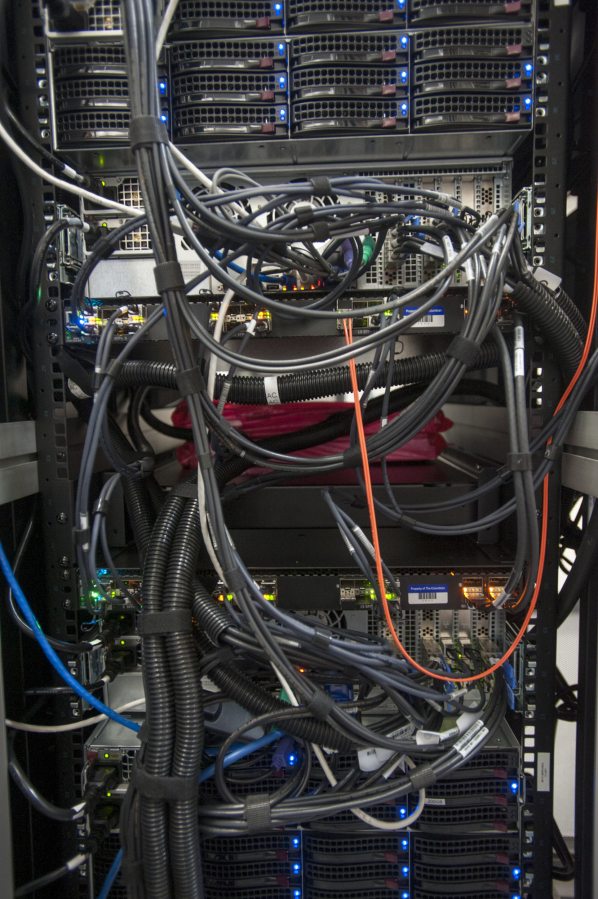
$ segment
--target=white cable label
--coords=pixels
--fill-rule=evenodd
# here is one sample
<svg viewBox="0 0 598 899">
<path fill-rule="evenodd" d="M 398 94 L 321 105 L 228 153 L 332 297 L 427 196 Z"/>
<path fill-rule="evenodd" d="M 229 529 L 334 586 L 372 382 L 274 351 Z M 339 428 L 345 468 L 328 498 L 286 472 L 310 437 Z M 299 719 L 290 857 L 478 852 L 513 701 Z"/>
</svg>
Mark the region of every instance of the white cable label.
<svg viewBox="0 0 598 899">
<path fill-rule="evenodd" d="M 473 265 L 470 258 L 465 260 L 463 265 L 463 269 L 465 276 L 466 281 L 469 282 L 474 280 L 474 274 Z"/>
<path fill-rule="evenodd" d="M 486 737 L 489 733 L 488 729 L 481 720 L 477 720 L 467 732 L 454 744 L 453 749 L 457 752 L 465 759 L 472 754 L 476 748 Z"/>
<path fill-rule="evenodd" d="M 358 751 L 358 762 L 360 770 L 366 772 L 374 771 L 378 769 L 396 753 L 392 750 L 376 747 L 369 747 Z M 410 723 L 388 734 L 388 737 L 398 740 L 411 736 L 415 727 Z"/>
<path fill-rule="evenodd" d="M 442 242 L 445 249 L 446 257 L 448 264 L 452 261 L 456 255 L 456 253 L 451 240 L 449 236 L 445 234 L 442 238 Z"/>
<path fill-rule="evenodd" d="M 264 378 L 264 386 L 267 404 L 272 405 L 281 404 L 280 396 L 278 390 L 278 380 L 277 376 L 268 376 Z"/>
<path fill-rule="evenodd" d="M 523 327 L 517 325 L 514 330 L 514 377 L 525 377 L 525 348 Z"/>
</svg>

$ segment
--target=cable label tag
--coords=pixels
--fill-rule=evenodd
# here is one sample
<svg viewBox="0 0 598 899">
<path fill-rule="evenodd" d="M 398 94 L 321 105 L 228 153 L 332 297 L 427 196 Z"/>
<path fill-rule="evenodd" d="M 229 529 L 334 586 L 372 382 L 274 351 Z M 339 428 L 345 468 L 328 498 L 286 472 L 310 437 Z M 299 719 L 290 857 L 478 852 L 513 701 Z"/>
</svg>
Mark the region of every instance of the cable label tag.
<svg viewBox="0 0 598 899">
<path fill-rule="evenodd" d="M 444 798 L 436 797 L 430 797 L 426 796 L 425 802 L 424 804 L 428 806 L 437 806 L 441 807 L 446 806 L 446 801 Z"/>
<path fill-rule="evenodd" d="M 418 320 L 413 322 L 410 328 L 427 328 L 444 327 L 445 323 L 445 309 L 441 306 L 434 306 L 425 312 Z M 418 312 L 420 307 L 414 306 L 407 306 L 403 308 L 403 313 L 402 317 L 408 316 Z"/>
<path fill-rule="evenodd" d="M 268 376 L 264 378 L 264 386 L 267 404 L 270 405 L 281 404 L 281 401 L 278 389 L 278 380 L 277 376 Z"/>
<path fill-rule="evenodd" d="M 470 258 L 465 260 L 463 265 L 463 269 L 465 276 L 467 282 L 474 280 L 474 274 L 473 265 Z"/>
<path fill-rule="evenodd" d="M 453 749 L 457 752 L 464 758 L 466 758 L 473 753 L 476 748 L 486 737 L 489 733 L 488 729 L 484 724 L 482 720 L 478 720 L 465 733 L 460 739 L 455 742 Z"/>
<path fill-rule="evenodd" d="M 449 601 L 448 584 L 409 584 L 407 592 L 407 601 L 409 605 L 448 604 Z"/>
<path fill-rule="evenodd" d="M 391 750 L 378 747 L 370 747 L 358 751 L 358 762 L 360 770 L 366 772 L 374 771 L 378 769 L 396 753 Z M 396 730 L 393 731 L 386 736 L 396 740 L 411 737 L 414 731 L 414 725 L 410 723 Z"/>
<path fill-rule="evenodd" d="M 457 255 L 452 242 L 449 236 L 445 234 L 442 238 L 442 243 L 445 249 L 446 257 L 447 262 L 450 263 L 455 257 Z"/>
</svg>

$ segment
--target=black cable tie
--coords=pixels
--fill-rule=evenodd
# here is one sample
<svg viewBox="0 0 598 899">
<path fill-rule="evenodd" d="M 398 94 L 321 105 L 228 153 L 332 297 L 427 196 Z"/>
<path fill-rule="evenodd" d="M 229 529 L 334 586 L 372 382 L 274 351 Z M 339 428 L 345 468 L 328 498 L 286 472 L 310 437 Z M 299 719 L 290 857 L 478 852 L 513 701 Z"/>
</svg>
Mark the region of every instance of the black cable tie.
<svg viewBox="0 0 598 899">
<path fill-rule="evenodd" d="M 129 143 L 133 151 L 140 147 L 156 144 L 168 144 L 169 140 L 168 133 L 164 123 L 158 117 L 149 115 L 143 115 L 132 118 L 129 129 Z"/>
<path fill-rule="evenodd" d="M 299 225 L 303 226 L 308 225 L 314 220 L 314 212 L 313 207 L 309 204 L 299 204 L 292 209 Z"/>
<path fill-rule="evenodd" d="M 210 658 L 205 663 L 202 659 L 201 668 L 202 676 L 209 676 L 210 672 L 215 668 L 224 667 L 237 661 L 239 661 L 231 647 L 226 646 L 214 651 Z"/>
<path fill-rule="evenodd" d="M 270 800 L 269 794 L 254 794 L 246 797 L 244 802 L 245 810 L 245 817 L 248 833 L 254 833 L 272 830 L 272 822 Z"/>
<path fill-rule="evenodd" d="M 178 609 L 176 610 L 166 610 L 158 612 L 144 613 L 140 617 L 138 623 L 138 631 L 141 636 L 174 634 L 175 633 L 190 633 L 192 630 L 192 621 L 190 609 Z"/>
<path fill-rule="evenodd" d="M 562 456 L 563 452 L 563 448 L 562 444 L 551 443 L 548 444 L 544 453 L 544 458 L 551 461 L 556 462 Z"/>
<path fill-rule="evenodd" d="M 313 196 L 319 197 L 330 196 L 335 196 L 332 186 L 328 178 L 322 176 L 318 176 L 310 180 L 311 181 Z"/>
<path fill-rule="evenodd" d="M 246 582 L 238 567 L 233 568 L 222 571 L 226 585 L 232 593 L 237 593 L 247 586 Z"/>
<path fill-rule="evenodd" d="M 455 359 L 466 366 L 472 365 L 478 358 L 480 350 L 477 343 L 460 335 L 456 335 L 451 342 L 445 352 L 447 356 Z"/>
<path fill-rule="evenodd" d="M 202 453 L 196 453 L 196 456 L 200 470 L 205 471 L 213 468 L 213 459 L 210 451 Z"/>
<path fill-rule="evenodd" d="M 132 775 L 133 785 L 143 797 L 171 803 L 197 799 L 199 783 L 196 775 L 184 777 L 180 776 L 150 775 L 142 766 L 138 765 L 134 768 Z"/>
<path fill-rule="evenodd" d="M 171 491 L 171 495 L 176 496 L 180 496 L 182 497 L 196 500 L 198 495 L 197 490 L 197 483 L 194 481 L 187 480 L 176 485 Z"/>
<path fill-rule="evenodd" d="M 311 227 L 314 237 L 316 241 L 324 241 L 330 238 L 330 231 L 329 227 L 327 223 L 323 221 L 314 221 Z"/>
<path fill-rule="evenodd" d="M 326 693 L 322 690 L 318 688 L 311 699 L 306 706 L 307 710 L 315 717 L 323 721 L 327 719 L 335 704 L 333 699 Z"/>
<path fill-rule="evenodd" d="M 437 781 L 437 776 L 432 765 L 429 763 L 421 765 L 409 772 L 409 778 L 414 790 L 419 790 L 424 789 L 433 784 Z"/>
<path fill-rule="evenodd" d="M 154 267 L 154 276 L 158 293 L 161 295 L 169 291 L 184 290 L 185 284 L 183 273 L 179 262 L 175 260 L 162 263 Z"/>
<path fill-rule="evenodd" d="M 507 465 L 511 471 L 533 471 L 533 458 L 532 454 L 528 452 L 529 453 L 509 453 L 507 456 Z"/>
<path fill-rule="evenodd" d="M 73 528 L 73 535 L 76 546 L 82 546 L 88 544 L 90 539 L 90 528 Z"/>
<path fill-rule="evenodd" d="M 204 387 L 204 380 L 201 371 L 199 367 L 195 367 L 187 370 L 178 371 L 176 377 L 177 385 L 182 396 L 186 397 L 201 393 Z"/>
</svg>

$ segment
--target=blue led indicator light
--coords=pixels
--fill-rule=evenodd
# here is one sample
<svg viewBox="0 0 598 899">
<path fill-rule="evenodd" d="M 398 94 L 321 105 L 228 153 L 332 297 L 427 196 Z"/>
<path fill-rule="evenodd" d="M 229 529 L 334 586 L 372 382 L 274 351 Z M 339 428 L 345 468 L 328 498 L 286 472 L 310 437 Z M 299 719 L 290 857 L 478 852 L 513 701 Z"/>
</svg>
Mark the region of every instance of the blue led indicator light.
<svg viewBox="0 0 598 899">
<path fill-rule="evenodd" d="M 401 846 L 403 850 L 407 850 L 409 845 L 409 842 L 407 838 L 403 838 L 401 842 Z"/>
<path fill-rule="evenodd" d="M 280 14 L 282 10 L 282 4 L 280 3 L 275 3 L 274 6 L 274 10 L 276 14 Z"/>
<path fill-rule="evenodd" d="M 407 82 L 408 78 L 408 74 L 406 70 L 402 70 L 400 73 L 400 78 L 403 83 Z"/>
<path fill-rule="evenodd" d="M 161 112 L 160 118 L 161 122 L 166 123 L 168 122 L 168 117 L 167 113 L 163 112 L 162 114 Z"/>
<path fill-rule="evenodd" d="M 409 866 L 405 865 L 401 869 L 403 877 L 408 877 L 409 875 Z"/>
<path fill-rule="evenodd" d="M 281 43 L 278 44 L 278 50 L 280 55 L 283 55 L 285 51 L 285 44 L 281 42 Z"/>
<path fill-rule="evenodd" d="M 165 95 L 167 90 L 167 85 L 166 81 L 162 80 L 158 83 L 159 91 L 160 95 Z"/>
<path fill-rule="evenodd" d="M 517 794 L 518 793 L 519 785 L 517 781 L 512 781 L 510 784 L 510 789 L 513 794 Z"/>
<path fill-rule="evenodd" d="M 300 863 L 294 863 L 292 866 L 292 873 L 297 875 L 301 872 L 301 867 Z"/>
<path fill-rule="evenodd" d="M 521 869 L 518 867 L 514 867 L 512 870 L 512 875 L 513 879 L 517 880 L 520 878 L 521 874 Z"/>
<path fill-rule="evenodd" d="M 524 67 L 525 72 L 528 76 L 529 75 L 533 72 L 533 64 L 531 63 L 526 63 Z"/>
<path fill-rule="evenodd" d="M 511 898 L 512 899 L 521 899 L 521 898 L 520 894 L 513 894 Z"/>
<path fill-rule="evenodd" d="M 408 36 L 406 35 L 402 35 L 400 41 L 401 45 L 403 48 L 407 47 L 408 43 Z"/>
<path fill-rule="evenodd" d="M 409 893 L 407 892 L 403 892 L 401 895 L 401 899 L 409 899 Z"/>
<path fill-rule="evenodd" d="M 404 116 L 406 116 L 408 111 L 408 107 L 407 103 L 402 103 L 400 107 L 401 113 Z"/>
<path fill-rule="evenodd" d="M 296 764 L 297 760 L 297 756 L 294 754 L 290 754 L 288 757 L 288 765 L 292 767 Z"/>
<path fill-rule="evenodd" d="M 399 814 L 400 818 L 405 818 L 407 815 L 407 810 L 405 807 L 401 807 L 399 810 Z"/>
<path fill-rule="evenodd" d="M 300 889 L 296 889 L 293 891 L 293 895 L 294 899 L 301 899 L 301 891 Z"/>
<path fill-rule="evenodd" d="M 406 0 L 397 0 L 397 4 L 399 8 L 403 9 L 405 6 L 405 4 Z"/>
<path fill-rule="evenodd" d="M 281 88 L 284 88 L 286 84 L 286 79 L 284 75 L 283 75 L 279 77 L 279 84 Z"/>
<path fill-rule="evenodd" d="M 528 97 L 524 98 L 524 103 L 525 107 L 529 109 L 532 103 L 532 101 L 531 97 Z"/>
<path fill-rule="evenodd" d="M 286 119 L 286 109 L 281 109 L 279 113 L 279 116 L 282 122 L 283 121 Z"/>
<path fill-rule="evenodd" d="M 295 848 L 299 848 L 300 844 L 300 838 L 298 837 L 293 837 L 292 840 L 292 847 Z"/>
</svg>

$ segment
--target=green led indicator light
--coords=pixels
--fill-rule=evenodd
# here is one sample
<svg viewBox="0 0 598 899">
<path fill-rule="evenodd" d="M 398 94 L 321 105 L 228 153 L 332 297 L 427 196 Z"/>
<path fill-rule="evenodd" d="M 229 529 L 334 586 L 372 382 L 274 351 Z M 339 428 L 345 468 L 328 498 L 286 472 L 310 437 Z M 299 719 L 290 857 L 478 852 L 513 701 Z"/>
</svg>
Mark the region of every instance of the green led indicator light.
<svg viewBox="0 0 598 899">
<path fill-rule="evenodd" d="M 120 644 L 121 646 L 125 646 L 126 645 L 126 641 L 123 639 L 124 640 L 120 640 Z"/>
<path fill-rule="evenodd" d="M 105 752 L 104 754 L 104 758 L 107 759 L 111 758 L 110 757 L 110 753 L 109 752 Z"/>
</svg>

